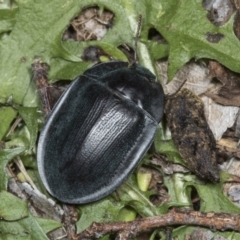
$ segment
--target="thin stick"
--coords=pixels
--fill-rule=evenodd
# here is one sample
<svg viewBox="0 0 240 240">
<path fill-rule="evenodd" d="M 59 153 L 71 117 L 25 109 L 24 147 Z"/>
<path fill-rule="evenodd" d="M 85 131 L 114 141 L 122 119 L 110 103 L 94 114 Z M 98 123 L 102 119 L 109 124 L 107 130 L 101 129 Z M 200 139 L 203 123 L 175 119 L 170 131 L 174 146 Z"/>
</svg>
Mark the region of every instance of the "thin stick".
<svg viewBox="0 0 240 240">
<path fill-rule="evenodd" d="M 32 68 L 34 76 L 33 77 L 39 92 L 39 94 L 44 112 L 45 114 L 45 119 L 49 114 L 53 106 L 53 102 L 52 97 L 49 91 L 49 87 L 50 87 L 48 83 L 47 74 L 48 65 L 46 63 L 42 62 L 40 58 L 35 58 L 33 64 L 32 63 Z"/>
<path fill-rule="evenodd" d="M 24 166 L 20 157 L 18 155 L 14 160 L 14 162 L 22 173 L 26 179 L 28 183 L 32 186 L 33 189 L 37 189 L 37 188 L 30 176 L 29 176 L 27 171 L 26 170 L 25 166 Z"/>
<path fill-rule="evenodd" d="M 186 79 L 185 79 L 178 88 L 175 93 L 168 95 L 166 95 L 166 99 L 170 99 L 174 98 L 177 94 L 182 88 L 186 82 L 188 80 Z"/>
<path fill-rule="evenodd" d="M 98 237 L 107 234 L 116 233 L 121 236 L 124 236 L 124 239 L 130 239 L 136 236 L 141 232 L 145 232 L 150 230 L 154 228 L 164 227 L 178 225 L 192 225 L 205 227 L 222 231 L 229 229 L 231 230 L 240 232 L 240 214 L 217 213 L 211 212 L 205 213 L 196 211 L 182 210 L 173 209 L 168 213 L 164 215 L 152 217 L 144 218 L 129 222 L 102 223 L 93 223 L 91 226 L 81 233 L 74 236 L 73 239 L 75 240 L 100 238 Z"/>
<path fill-rule="evenodd" d="M 138 21 L 138 26 L 135 39 L 135 47 L 134 60 L 136 64 L 138 62 L 137 57 L 137 47 L 139 38 L 139 34 L 141 29 L 142 23 L 142 16 L 140 13 Z"/>
</svg>

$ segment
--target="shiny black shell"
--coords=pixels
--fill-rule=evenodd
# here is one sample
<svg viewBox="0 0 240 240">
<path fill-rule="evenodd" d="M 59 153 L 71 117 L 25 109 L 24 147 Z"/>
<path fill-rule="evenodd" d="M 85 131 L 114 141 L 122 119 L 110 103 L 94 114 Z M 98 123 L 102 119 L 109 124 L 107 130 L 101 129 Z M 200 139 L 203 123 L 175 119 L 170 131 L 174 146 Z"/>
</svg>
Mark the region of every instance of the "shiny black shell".
<svg viewBox="0 0 240 240">
<path fill-rule="evenodd" d="M 130 67 L 126 62 L 115 61 L 96 65 L 77 78 L 64 93 L 51 112 L 40 135 L 37 154 L 39 172 L 42 180 L 49 193 L 62 202 L 73 204 L 80 204 L 95 201 L 104 197 L 112 192 L 122 184 L 134 169 L 152 144 L 158 124 L 161 120 L 163 115 L 164 95 L 161 85 L 157 83 L 154 75 L 147 69 L 137 64 Z"/>
</svg>

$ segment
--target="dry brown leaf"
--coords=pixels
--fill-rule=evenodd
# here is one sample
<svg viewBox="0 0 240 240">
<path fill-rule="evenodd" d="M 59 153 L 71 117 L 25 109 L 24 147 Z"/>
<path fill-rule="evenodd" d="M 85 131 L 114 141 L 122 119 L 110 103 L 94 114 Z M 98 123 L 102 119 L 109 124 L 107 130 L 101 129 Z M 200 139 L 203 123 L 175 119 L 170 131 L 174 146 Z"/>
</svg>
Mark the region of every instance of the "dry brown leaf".
<svg viewBox="0 0 240 240">
<path fill-rule="evenodd" d="M 227 129 L 227 128 L 232 127 L 236 119 L 240 107 L 224 106 L 216 103 L 210 98 L 206 96 L 203 96 L 203 94 L 210 89 L 220 89 L 221 84 L 214 83 L 209 75 L 209 71 L 207 67 L 203 65 L 197 64 L 193 62 L 189 62 L 186 66 L 179 70 L 173 80 L 168 84 L 164 86 L 165 94 L 171 94 L 175 92 L 179 87 L 183 81 L 187 79 L 187 81 L 182 88 L 187 88 L 199 95 L 200 95 L 204 104 L 206 118 L 216 140 L 219 140 Z M 166 83 L 167 81 L 167 61 L 159 61 L 157 66 L 159 70 L 161 80 Z"/>
<path fill-rule="evenodd" d="M 240 106 L 240 75 L 232 72 L 224 67 L 218 63 L 214 61 L 210 61 L 209 64 L 210 73 L 209 73 L 212 78 L 217 78 L 223 85 L 217 93 L 218 94 L 211 92 L 213 91 L 206 92 L 205 95 L 211 98 L 216 102 L 222 105 L 227 106 Z"/>
</svg>

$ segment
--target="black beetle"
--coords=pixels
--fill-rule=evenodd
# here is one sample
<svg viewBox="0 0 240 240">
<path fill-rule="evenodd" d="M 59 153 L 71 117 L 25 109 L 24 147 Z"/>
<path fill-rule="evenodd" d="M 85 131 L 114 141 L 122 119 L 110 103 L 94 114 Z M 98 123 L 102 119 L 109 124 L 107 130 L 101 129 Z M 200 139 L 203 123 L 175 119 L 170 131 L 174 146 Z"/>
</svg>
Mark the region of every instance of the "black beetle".
<svg viewBox="0 0 240 240">
<path fill-rule="evenodd" d="M 135 63 L 129 67 L 127 62 L 113 61 L 96 65 L 88 70 L 74 81 L 61 97 L 50 114 L 40 135 L 38 147 L 38 167 L 41 178 L 49 193 L 62 202 L 73 204 L 80 204 L 95 201 L 104 197 L 118 188 L 134 169 L 152 144 L 158 124 L 162 120 L 164 104 L 164 93 L 161 85 L 155 81 L 156 77 L 147 69 Z"/>
</svg>

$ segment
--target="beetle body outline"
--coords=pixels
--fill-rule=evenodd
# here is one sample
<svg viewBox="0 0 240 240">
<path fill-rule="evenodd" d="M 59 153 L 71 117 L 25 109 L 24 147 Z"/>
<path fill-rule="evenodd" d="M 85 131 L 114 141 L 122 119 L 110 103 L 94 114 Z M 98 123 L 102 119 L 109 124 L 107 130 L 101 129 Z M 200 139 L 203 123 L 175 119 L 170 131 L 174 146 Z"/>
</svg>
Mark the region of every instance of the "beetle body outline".
<svg viewBox="0 0 240 240">
<path fill-rule="evenodd" d="M 48 192 L 62 202 L 73 204 L 81 204 L 96 201 L 108 195 L 119 187 L 132 172 L 143 157 L 153 142 L 157 127 L 163 116 L 164 100 L 164 94 L 161 85 L 155 81 L 155 76 L 147 69 L 137 64 L 128 68 L 128 63 L 120 61 L 113 61 L 96 65 L 77 78 L 68 88 L 59 100 L 48 117 L 39 139 L 37 156 L 39 173 Z"/>
</svg>

